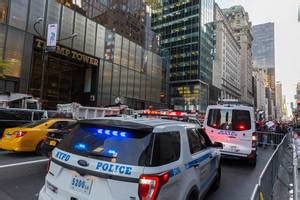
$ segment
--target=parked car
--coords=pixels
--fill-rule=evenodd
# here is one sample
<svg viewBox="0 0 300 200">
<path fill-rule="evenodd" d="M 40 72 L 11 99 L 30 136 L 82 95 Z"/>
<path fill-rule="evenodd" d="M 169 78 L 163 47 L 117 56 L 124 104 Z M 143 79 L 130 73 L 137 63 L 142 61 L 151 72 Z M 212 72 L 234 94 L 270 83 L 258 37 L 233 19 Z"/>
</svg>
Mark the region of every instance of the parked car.
<svg viewBox="0 0 300 200">
<path fill-rule="evenodd" d="M 3 133 L 6 128 L 10 128 L 19 126 L 30 123 L 34 121 L 38 121 L 44 118 L 47 118 L 47 114 L 46 111 L 40 110 L 19 109 L 14 109 L 0 108 L 0 138 L 2 137 Z"/>
<path fill-rule="evenodd" d="M 42 120 L 23 125 L 13 128 L 9 128 L 5 129 L 4 133 L 0 142 L 0 149 L 11 151 L 20 152 L 36 152 L 37 154 L 41 154 L 41 146 L 44 139 L 48 132 L 51 131 L 61 129 L 65 127 L 74 122 L 74 120 L 66 119 L 46 119 Z"/>
</svg>

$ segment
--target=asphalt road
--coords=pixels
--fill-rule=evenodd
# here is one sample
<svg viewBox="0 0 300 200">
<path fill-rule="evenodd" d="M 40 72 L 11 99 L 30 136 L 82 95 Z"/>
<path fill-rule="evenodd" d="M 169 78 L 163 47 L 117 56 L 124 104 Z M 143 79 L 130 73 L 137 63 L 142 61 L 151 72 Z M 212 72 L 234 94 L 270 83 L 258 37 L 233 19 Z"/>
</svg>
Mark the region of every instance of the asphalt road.
<svg viewBox="0 0 300 200">
<path fill-rule="evenodd" d="M 19 154 L 0 151 L 0 200 L 33 200 L 37 199 L 38 193 L 44 183 L 46 163 L 45 157 L 37 156 L 33 154 Z M 227 159 L 223 159 L 221 187 L 217 191 L 208 193 L 206 200 L 248 200 L 256 183 L 257 183 L 258 177 L 265 165 L 272 152 L 271 148 L 266 150 L 260 150 L 257 165 L 254 169 L 248 166 L 247 163 L 237 160 Z"/>
</svg>

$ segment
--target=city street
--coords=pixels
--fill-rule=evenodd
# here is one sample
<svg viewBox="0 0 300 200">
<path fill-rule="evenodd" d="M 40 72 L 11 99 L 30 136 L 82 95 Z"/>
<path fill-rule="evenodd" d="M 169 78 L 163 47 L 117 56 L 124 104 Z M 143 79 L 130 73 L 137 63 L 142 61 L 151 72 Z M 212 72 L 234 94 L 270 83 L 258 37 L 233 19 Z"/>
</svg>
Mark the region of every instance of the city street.
<svg viewBox="0 0 300 200">
<path fill-rule="evenodd" d="M 36 156 L 29 154 L 18 154 L 6 152 L 0 152 L 0 192 L 1 200 L 26 200 L 37 199 L 38 193 L 44 182 L 46 162 L 44 157 Z M 236 160 L 229 159 L 223 160 L 222 177 L 221 186 L 217 191 L 208 194 L 206 200 L 247 200 L 252 192 L 255 185 L 257 183 L 258 177 L 265 165 L 272 152 L 271 149 L 264 149 L 259 151 L 258 161 L 255 169 L 253 169 L 247 165 L 247 163 Z M 18 163 L 25 163 L 16 167 L 12 165 Z M 37 160 L 37 163 L 26 163 L 27 162 L 33 162 Z"/>
</svg>

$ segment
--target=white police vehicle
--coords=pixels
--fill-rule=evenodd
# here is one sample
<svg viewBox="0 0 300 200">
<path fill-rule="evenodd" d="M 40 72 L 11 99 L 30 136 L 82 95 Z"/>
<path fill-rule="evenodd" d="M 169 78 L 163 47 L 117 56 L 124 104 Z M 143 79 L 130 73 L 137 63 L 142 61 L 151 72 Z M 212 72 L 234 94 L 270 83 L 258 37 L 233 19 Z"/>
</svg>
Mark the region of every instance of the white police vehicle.
<svg viewBox="0 0 300 200">
<path fill-rule="evenodd" d="M 214 147 L 223 147 L 220 143 L 212 144 L 207 135 L 193 124 L 175 121 L 158 119 L 106 118 L 107 119 L 87 120 L 81 121 L 65 139 L 54 149 L 44 185 L 39 194 L 39 200 L 58 200 L 62 199 L 77 200 L 94 200 L 98 199 L 107 200 L 160 200 L 164 199 L 181 200 L 195 200 L 202 199 L 211 186 L 215 188 L 219 187 L 221 174 L 220 165 L 220 152 Z"/>
<path fill-rule="evenodd" d="M 222 155 L 247 159 L 252 166 L 256 166 L 257 148 L 257 139 L 256 132 L 255 119 L 253 107 L 244 105 L 240 103 L 236 102 L 230 102 L 225 104 L 208 106 L 204 122 L 204 127 L 207 134 L 212 141 L 219 142 L 223 143 L 223 148 L 221 151 Z"/>
</svg>

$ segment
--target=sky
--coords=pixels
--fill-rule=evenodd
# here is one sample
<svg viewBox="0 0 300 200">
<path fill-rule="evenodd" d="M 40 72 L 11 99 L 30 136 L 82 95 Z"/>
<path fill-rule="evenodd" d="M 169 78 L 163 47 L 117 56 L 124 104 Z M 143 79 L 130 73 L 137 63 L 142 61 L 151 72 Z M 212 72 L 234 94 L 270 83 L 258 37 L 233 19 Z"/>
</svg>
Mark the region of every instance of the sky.
<svg viewBox="0 0 300 200">
<path fill-rule="evenodd" d="M 300 0 L 230 0 L 215 0 L 221 8 L 226 8 L 235 5 L 242 5 L 249 14 L 250 20 L 254 26 L 255 25 L 270 22 L 275 22 L 275 59 L 276 81 L 281 81 L 283 85 L 283 95 L 285 95 L 287 100 L 289 111 L 290 113 L 290 102 L 294 102 L 294 96 L 296 92 L 296 84 L 300 79 L 300 22 L 298 22 L 298 13 L 297 8 L 300 4 Z"/>
</svg>

